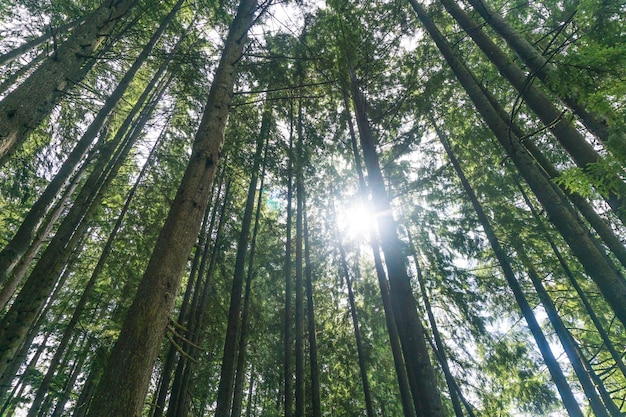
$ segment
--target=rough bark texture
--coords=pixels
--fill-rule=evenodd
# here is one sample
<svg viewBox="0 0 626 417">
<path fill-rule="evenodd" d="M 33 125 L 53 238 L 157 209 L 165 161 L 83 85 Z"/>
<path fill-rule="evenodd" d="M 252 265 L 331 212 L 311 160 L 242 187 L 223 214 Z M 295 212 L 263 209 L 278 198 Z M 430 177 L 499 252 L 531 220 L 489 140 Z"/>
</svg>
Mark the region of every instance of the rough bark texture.
<svg viewBox="0 0 626 417">
<path fill-rule="evenodd" d="M 6 162 L 7 158 L 49 114 L 71 88 L 82 80 L 85 74 L 82 70 L 83 65 L 88 62 L 103 42 L 113 31 L 117 23 L 135 5 L 135 0 L 106 0 L 100 7 L 85 19 L 85 23 L 77 28 L 72 34 L 57 50 L 52 57 L 43 62 L 33 74 L 0 102 L 0 165 Z"/>
<path fill-rule="evenodd" d="M 106 369 L 94 398 L 88 417 L 107 417 L 113 415 L 133 417 L 140 416 L 148 387 L 153 364 L 158 355 L 161 343 L 180 284 L 186 261 L 198 234 L 203 213 L 208 201 L 213 177 L 219 160 L 229 108 L 233 93 L 233 87 L 237 72 L 237 64 L 241 57 L 248 29 L 252 23 L 256 7 L 256 0 L 242 0 L 235 18 L 230 27 L 220 63 L 216 71 L 201 123 L 195 139 L 190 160 L 184 176 L 137 292 L 136 297 L 128 312 L 119 337 L 113 349 Z"/>
</svg>

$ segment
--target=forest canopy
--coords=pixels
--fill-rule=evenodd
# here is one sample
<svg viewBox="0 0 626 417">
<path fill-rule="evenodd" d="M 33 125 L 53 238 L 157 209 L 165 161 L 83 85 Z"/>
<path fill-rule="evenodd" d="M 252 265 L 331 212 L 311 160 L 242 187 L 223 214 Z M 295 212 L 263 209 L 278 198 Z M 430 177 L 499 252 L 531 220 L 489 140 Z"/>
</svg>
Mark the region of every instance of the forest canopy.
<svg viewBox="0 0 626 417">
<path fill-rule="evenodd" d="M 188 417 L 322 417 L 622 416 L 626 411 L 626 206 L 626 0 L 448 0 L 300 1 L 246 0 L 5 0 L 0 3 L 0 415 L 36 417 Z"/>
</svg>

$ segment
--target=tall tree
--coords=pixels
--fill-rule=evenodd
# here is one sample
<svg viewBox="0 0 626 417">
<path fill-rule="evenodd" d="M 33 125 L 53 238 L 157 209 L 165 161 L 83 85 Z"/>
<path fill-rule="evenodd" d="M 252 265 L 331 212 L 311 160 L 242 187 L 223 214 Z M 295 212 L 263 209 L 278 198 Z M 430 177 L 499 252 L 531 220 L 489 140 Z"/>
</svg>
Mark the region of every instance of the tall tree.
<svg viewBox="0 0 626 417">
<path fill-rule="evenodd" d="M 243 0 L 240 4 L 236 16 L 230 26 L 220 62 L 215 74 L 206 107 L 194 144 L 188 167 L 175 199 L 172 203 L 168 217 L 156 243 L 155 249 L 138 288 L 137 295 L 127 314 L 119 337 L 113 349 L 106 369 L 94 398 L 88 417 L 96 417 L 114 414 L 140 416 L 154 361 L 158 355 L 160 345 L 179 286 L 183 269 L 195 238 L 199 230 L 201 218 L 208 199 L 210 184 L 219 161 L 229 106 L 232 99 L 232 90 L 248 30 L 256 16 L 257 5 L 255 0 Z"/>
</svg>

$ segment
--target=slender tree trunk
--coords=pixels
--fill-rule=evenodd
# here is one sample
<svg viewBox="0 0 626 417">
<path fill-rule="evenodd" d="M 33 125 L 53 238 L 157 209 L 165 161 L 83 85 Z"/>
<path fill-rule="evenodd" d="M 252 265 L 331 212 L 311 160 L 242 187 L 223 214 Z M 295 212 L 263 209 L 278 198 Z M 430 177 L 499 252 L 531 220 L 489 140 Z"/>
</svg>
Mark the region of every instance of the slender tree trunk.
<svg viewBox="0 0 626 417">
<path fill-rule="evenodd" d="M 339 251 L 340 270 L 343 275 L 348 291 L 348 298 L 351 316 L 354 330 L 360 373 L 362 383 L 366 409 L 366 413 L 367 417 L 374 417 L 370 386 L 367 374 L 367 364 L 365 358 L 359 325 L 354 293 L 352 286 L 352 281 L 350 277 L 349 269 L 347 264 L 345 250 L 341 241 L 337 228 L 335 228 L 335 234 Z"/>
<path fill-rule="evenodd" d="M 81 68 L 97 51 L 102 43 L 114 30 L 116 25 L 135 4 L 135 0 L 105 0 L 103 4 L 85 19 L 85 23 L 78 27 L 63 44 L 59 46 L 52 57 L 43 62 L 33 74 L 0 102 L 0 165 L 6 162 L 7 158 L 43 120 L 62 99 L 67 92 L 85 76 Z"/>
<path fill-rule="evenodd" d="M 550 130 L 564 148 L 574 160 L 579 167 L 586 168 L 591 164 L 596 163 L 602 160 L 600 156 L 575 127 L 540 89 L 529 82 L 524 73 L 482 30 L 453 0 L 439 0 L 443 5 L 497 68 L 501 74 L 515 87 L 522 100 L 524 100 Z M 612 193 L 606 200 L 615 213 L 624 223 L 626 219 L 622 214 L 622 200 Z M 598 181 L 607 181 L 614 182 L 623 188 L 623 181 L 614 173 L 604 173 L 605 178 L 593 178 Z"/>
<path fill-rule="evenodd" d="M 384 254 L 389 279 L 391 300 L 394 311 L 410 384 L 415 402 L 417 415 L 439 416 L 443 417 L 444 411 L 439 394 L 434 369 L 431 364 L 423 329 L 412 290 L 407 268 L 407 259 L 403 250 L 404 244 L 398 239 L 396 222 L 393 217 L 375 147 L 373 134 L 367 117 L 365 100 L 359 88 L 355 73 L 351 71 L 352 96 L 355 107 L 361 145 L 369 178 L 369 187 L 372 194 L 372 202 L 375 211 L 380 239 L 380 245 Z"/>
<path fill-rule="evenodd" d="M 533 312 L 512 269 L 509 259 L 491 227 L 490 222 L 461 168 L 446 138 L 436 125 L 434 125 L 438 136 L 451 162 L 474 209 L 503 272 L 509 286 L 534 338 L 563 401 L 565 407 L 571 416 L 584 417 L 575 399 L 568 382 L 563 373 Z"/>
<path fill-rule="evenodd" d="M 426 289 L 426 284 L 424 280 L 422 271 L 414 244 L 410 232 L 408 234 L 410 248 L 412 253 L 417 274 L 417 280 L 430 326 L 435 343 L 435 351 L 447 383 L 454 412 L 456 417 L 463 417 L 464 413 L 457 389 L 458 385 L 455 380 L 450 370 L 444 344 L 438 329 L 437 325 Z"/>
<path fill-rule="evenodd" d="M 375 268 L 382 299 L 387 329 L 400 393 L 404 417 L 412 417 L 416 416 L 411 394 L 405 362 L 402 354 L 396 322 L 391 299 L 389 285 L 380 252 L 378 237 L 373 226 L 370 230 L 370 239 L 374 260 Z M 347 92 L 344 89 L 343 93 L 347 116 L 352 151 L 355 159 L 355 167 L 358 178 L 361 201 L 364 207 L 368 202 L 367 197 L 368 193 L 357 143 L 357 140 L 350 110 L 350 106 Z"/>
<path fill-rule="evenodd" d="M 319 370 L 317 350 L 316 330 L 312 277 L 312 270 L 313 266 L 310 254 L 310 244 L 306 205 L 306 199 L 303 202 L 303 213 L 304 221 L 303 225 L 304 241 L 304 253 L 306 265 L 305 271 L 307 302 L 308 334 L 311 383 L 312 417 L 321 417 L 322 413 L 321 408 Z"/>
<path fill-rule="evenodd" d="M 116 175 L 154 109 L 156 101 L 145 108 L 131 132 L 124 136 L 122 127 L 111 144 L 121 144 L 110 159 L 103 151 L 101 169 L 95 169 L 85 183 L 71 209 L 59 227 L 57 232 L 37 263 L 12 306 L 0 322 L 0 340 L 6 341 L 0 348 L 0 374 L 4 372 L 12 360 L 13 355 L 23 341 L 28 328 L 32 324 L 54 286 L 63 267 L 77 246 L 99 204 L 113 179 Z M 160 98 L 169 82 L 165 82 L 156 96 Z"/>
<path fill-rule="evenodd" d="M 43 34 L 30 40 L 6 53 L 0 55 L 0 65 L 4 65 L 11 62 L 30 50 L 37 47 L 51 39 L 55 39 L 57 36 L 62 35 L 84 22 L 84 17 L 56 27 L 51 26 L 50 24 Z"/>
<path fill-rule="evenodd" d="M 74 308 L 73 315 L 64 330 L 61 338 L 56 347 L 55 353 L 50 362 L 47 372 L 38 389 L 28 414 L 28 417 L 34 417 L 37 413 L 40 405 L 47 394 L 58 365 L 65 354 L 65 350 L 76 327 L 99 279 L 106 262 L 113 248 L 113 244 L 122 225 L 127 212 L 139 186 L 143 180 L 148 169 L 151 165 L 155 154 L 165 136 L 166 129 L 169 123 L 167 123 L 154 145 L 144 165 L 137 178 L 133 187 L 128 194 L 124 205 L 121 210 L 117 220 L 107 240 L 97 263 L 88 281 L 78 302 Z"/>
<path fill-rule="evenodd" d="M 304 162 L 303 157 L 303 121 L 301 100 L 298 100 L 298 107 L 296 161 L 296 225 L 295 248 L 295 373 L 296 377 L 295 388 L 295 417 L 305 417 L 305 383 L 304 352 L 304 290 L 303 267 L 303 207 L 304 191 L 303 166 Z"/>
<path fill-rule="evenodd" d="M 67 203 L 77 187 L 86 172 L 86 166 L 80 169 L 76 174 L 72 182 L 66 189 L 44 221 L 42 226 L 38 229 L 33 241 L 22 257 L 15 267 L 10 277 L 4 283 L 0 291 L 0 310 L 4 310 L 28 271 L 32 261 L 38 253 L 41 246 L 66 208 Z"/>
<path fill-rule="evenodd" d="M 293 417 L 293 382 L 292 359 L 292 271 L 292 218 L 293 212 L 292 208 L 293 192 L 293 111 L 292 108 L 290 118 L 290 128 L 287 175 L 287 200 L 285 258 L 285 299 L 284 344 L 284 360 L 283 364 L 284 372 L 284 413 L 285 417 Z"/>
<path fill-rule="evenodd" d="M 622 265 L 626 266 L 626 248 L 606 221 L 598 215 L 592 206 L 581 196 L 575 193 L 569 192 L 564 185 L 560 185 L 557 189 L 552 180 L 551 183 L 557 192 L 567 197 L 595 230 L 604 243 L 613 253 L 618 259 Z M 517 124 L 511 123 L 509 114 L 497 101 L 493 95 L 485 88 L 471 72 L 468 73 L 473 79 L 473 83 L 479 86 L 482 92 L 500 118 L 507 123 L 507 127 L 519 138 L 525 138 L 526 134 L 521 130 Z M 553 180 L 559 177 L 560 173 L 541 151 L 532 141 L 524 140 L 522 145 L 532 156 L 538 163 L 549 179 Z"/>
<path fill-rule="evenodd" d="M 251 285 L 255 274 L 254 265 L 256 250 L 256 245 L 260 222 L 260 217 L 262 208 L 265 173 L 269 143 L 269 133 L 272 114 L 271 109 L 267 107 L 263 115 L 260 134 L 265 140 L 263 158 L 260 176 L 260 185 L 257 200 L 257 205 L 251 242 L 249 251 L 244 304 L 241 322 L 241 327 L 235 379 L 233 401 L 231 417 L 240 417 L 242 412 L 243 389 L 245 373 L 247 350 L 250 315 Z"/>
<path fill-rule="evenodd" d="M 522 145 L 519 138 L 509 130 L 506 122 L 501 119 L 470 72 L 455 54 L 424 9 L 416 0 L 409 0 L 414 9 L 464 88 L 474 103 L 477 109 L 535 194 L 550 218 L 583 266 L 588 275 L 594 280 L 604 297 L 622 323 L 626 323 L 626 281 L 609 258 L 597 246 L 586 227 L 579 222 L 568 203 L 555 190 L 550 182 L 538 168 L 535 162 Z"/>
<path fill-rule="evenodd" d="M 102 347 L 97 347 L 90 361 L 90 369 L 86 381 L 83 386 L 77 400 L 72 417 L 84 417 L 89 409 L 91 401 L 96 385 L 104 370 L 104 364 L 106 353 L 105 349 Z"/>
<path fill-rule="evenodd" d="M 38 65 L 44 60 L 49 57 L 49 51 L 46 50 L 41 52 L 33 59 L 23 66 L 17 70 L 6 76 L 0 85 L 0 94 L 3 94 L 11 87 L 22 77 L 31 70 Z"/>
<path fill-rule="evenodd" d="M 620 353 L 616 349 L 614 344 L 611 340 L 604 326 L 601 322 L 590 302 L 587 296 L 579 284 L 574 274 L 558 248 L 546 229 L 542 219 L 521 185 L 522 184 L 518 184 L 518 188 L 537 223 L 545 240 L 547 241 L 558 260 L 569 282 L 575 290 L 592 322 L 596 328 L 606 348 L 609 352 L 616 365 L 623 375 L 626 376 L 626 367 Z"/>
<path fill-rule="evenodd" d="M 63 386 L 63 390 L 60 397 L 59 397 L 52 413 L 50 417 L 61 417 L 65 412 L 65 407 L 70 398 L 79 375 L 81 374 L 83 366 L 87 358 L 90 347 L 89 341 L 84 341 L 83 345 L 78 357 L 76 357 Z M 43 417 L 43 414 L 39 415 Z"/>
<path fill-rule="evenodd" d="M 611 399 L 605 404 L 600 397 L 583 362 L 583 355 L 578 345 L 565 325 L 558 313 L 557 309 L 532 265 L 521 250 L 523 251 L 521 243 L 516 241 L 514 245 L 518 247 L 516 250 L 527 269 L 530 278 L 542 304 L 567 356 L 595 415 L 599 417 L 619 416 L 621 414 Z"/>
<path fill-rule="evenodd" d="M 233 278 L 227 328 L 222 361 L 222 366 L 217 396 L 216 416 L 226 416 L 230 415 L 232 402 L 235 367 L 235 359 L 237 351 L 237 343 L 239 328 L 241 320 L 242 294 L 245 277 L 245 263 L 250 237 L 250 231 L 254 209 L 254 203 L 257 183 L 265 139 L 264 134 L 259 134 L 257 140 L 254 161 L 238 243 Z"/>
</svg>

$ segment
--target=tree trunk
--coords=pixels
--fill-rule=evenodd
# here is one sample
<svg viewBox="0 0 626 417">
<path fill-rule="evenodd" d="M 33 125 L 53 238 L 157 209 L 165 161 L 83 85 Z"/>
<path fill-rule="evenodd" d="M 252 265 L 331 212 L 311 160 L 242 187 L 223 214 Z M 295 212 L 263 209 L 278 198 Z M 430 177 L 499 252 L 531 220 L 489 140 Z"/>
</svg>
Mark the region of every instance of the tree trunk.
<svg viewBox="0 0 626 417">
<path fill-rule="evenodd" d="M 303 213 L 304 221 L 303 225 L 304 241 L 304 253 L 306 265 L 305 271 L 307 302 L 308 334 L 311 387 L 312 417 L 321 417 L 321 404 L 320 393 L 319 370 L 317 350 L 316 330 L 313 295 L 312 272 L 313 267 L 310 254 L 310 243 L 306 207 L 306 199 L 303 202 Z"/>
<path fill-rule="evenodd" d="M 528 270 L 528 274 L 543 306 L 546 311 L 549 320 L 556 333 L 589 402 L 591 408 L 596 416 L 601 417 L 618 416 L 621 414 L 611 399 L 606 405 L 602 401 L 583 362 L 583 355 L 578 345 L 565 325 L 558 313 L 557 309 L 532 265 L 526 257 L 519 241 L 515 241 L 516 250 Z M 608 409 L 618 412 L 609 414 Z"/>
<path fill-rule="evenodd" d="M 410 384 L 415 402 L 417 415 L 439 416 L 443 417 L 444 411 L 439 394 L 434 369 L 431 364 L 422 326 L 407 270 L 407 259 L 403 250 L 404 245 L 397 236 L 397 226 L 393 216 L 379 163 L 373 135 L 366 112 L 366 104 L 354 72 L 350 71 L 353 101 L 355 108 L 361 145 L 369 178 L 369 188 L 372 194 L 372 202 L 377 221 L 380 245 L 384 255 L 389 279 L 391 300 L 394 311 Z"/>
<path fill-rule="evenodd" d="M 0 55 L 0 65 L 4 65 L 11 62 L 30 50 L 37 47 L 51 39 L 54 39 L 58 36 L 64 34 L 78 25 L 83 23 L 85 17 L 83 17 L 57 27 L 49 26 L 42 35 L 32 39 L 6 53 Z"/>
<path fill-rule="evenodd" d="M 47 394 L 58 365 L 65 354 L 65 350 L 76 327 L 99 279 L 106 262 L 113 248 L 113 244 L 121 227 L 126 214 L 139 186 L 143 180 L 148 169 L 151 165 L 156 152 L 165 136 L 166 128 L 169 124 L 168 122 L 157 139 L 142 169 L 138 175 L 133 187 L 129 192 L 114 226 L 107 240 L 97 263 L 87 283 L 79 300 L 74 308 L 74 311 L 70 320 L 65 327 L 61 338 L 57 344 L 55 353 L 51 361 L 45 376 L 38 389 L 28 414 L 28 417 L 35 417 L 44 398 Z"/>
<path fill-rule="evenodd" d="M 260 133 L 265 142 L 264 146 L 263 160 L 260 175 L 260 183 L 257 201 L 253 232 L 250 244 L 244 301 L 241 323 L 241 327 L 235 379 L 233 401 L 231 417 L 240 417 L 242 412 L 243 390 L 246 362 L 248 338 L 250 315 L 251 283 L 255 274 L 254 265 L 256 250 L 256 244 L 260 222 L 260 218 L 263 200 L 263 193 L 264 185 L 270 134 L 269 134 L 272 115 L 270 107 L 267 107 L 263 114 Z"/>
<path fill-rule="evenodd" d="M 296 161 L 296 226 L 295 249 L 295 374 L 296 378 L 295 387 L 295 417 L 305 417 L 305 379 L 304 356 L 304 291 L 303 268 L 303 201 L 304 197 L 303 160 L 303 132 L 302 107 L 301 100 L 298 100 L 298 107 Z"/>
<path fill-rule="evenodd" d="M 515 87 L 519 95 L 550 130 L 564 148 L 574 160 L 578 166 L 584 169 L 602 160 L 600 156 L 570 121 L 563 117 L 562 113 L 541 90 L 528 81 L 523 71 L 511 60 L 503 52 L 482 30 L 475 22 L 470 19 L 454 0 L 439 0 L 466 32 L 470 36 L 489 59 L 498 69 L 500 73 Z M 626 218 L 620 209 L 623 202 L 616 194 L 612 193 L 605 198 L 621 222 L 626 224 Z M 623 180 L 614 173 L 604 173 L 605 178 L 593 178 L 597 181 L 607 181 L 617 183 L 622 190 L 624 186 Z"/>
<path fill-rule="evenodd" d="M 586 311 L 597 330 L 606 348 L 609 352 L 616 365 L 623 375 L 626 376 L 626 367 L 620 353 L 617 350 L 591 304 L 586 294 L 578 283 L 577 279 L 558 248 L 546 229 L 542 219 L 520 184 L 517 185 L 519 189 L 527 206 L 528 206 L 540 229 L 544 238 L 548 243 L 558 260 L 569 282 L 576 292 Z"/>
<path fill-rule="evenodd" d="M 0 322 L 0 340 L 6 341 L 0 348 L 0 374 L 4 372 L 12 360 L 12 356 L 24 340 L 28 327 L 32 324 L 54 286 L 60 273 L 86 230 L 90 220 L 112 181 L 115 177 L 155 107 L 156 101 L 145 108 L 132 130 L 126 136 L 124 129 L 120 129 L 110 145 L 120 144 L 110 161 L 106 151 L 102 153 L 101 160 L 83 186 L 72 207 L 59 227 L 57 232 L 37 263 L 12 306 Z M 165 82 L 155 97 L 160 97 L 169 83 Z"/>
<path fill-rule="evenodd" d="M 215 73 L 208 100 L 193 147 L 190 161 L 163 228 L 158 238 L 150 260 L 139 286 L 136 297 L 129 310 L 97 391 L 88 417 L 104 417 L 112 415 L 139 416 L 148 387 L 153 364 L 158 354 L 162 338 L 179 288 L 184 267 L 199 230 L 201 221 L 210 191 L 210 185 L 219 160 L 237 66 L 242 54 L 247 32 L 253 21 L 256 8 L 256 0 L 242 0 L 235 18 L 230 27 L 221 60 Z"/>
<path fill-rule="evenodd" d="M 463 412 L 459 392 L 457 392 L 458 385 L 450 370 L 444 344 L 438 329 L 434 314 L 430 302 L 430 298 L 427 292 L 425 283 L 417 252 L 409 231 L 408 236 L 410 248 L 412 253 L 417 274 L 417 280 L 432 333 L 435 343 L 435 351 L 446 380 L 454 412 L 456 417 L 463 417 Z"/>
<path fill-rule="evenodd" d="M 230 303 L 220 378 L 220 382 L 218 387 L 216 413 L 217 416 L 228 416 L 231 412 L 235 366 L 235 359 L 237 351 L 237 343 L 239 328 L 241 320 L 242 294 L 245 277 L 245 263 L 250 237 L 250 231 L 254 209 L 254 204 L 260 164 L 263 153 L 263 145 L 265 141 L 265 136 L 262 131 L 257 137 L 256 150 L 241 228 L 238 242 L 231 293 Z"/>
<path fill-rule="evenodd" d="M 373 254 L 376 273 L 382 300 L 389 340 L 394 362 L 394 366 L 396 373 L 401 399 L 404 417 L 416 417 L 416 412 L 412 400 L 412 396 L 409 385 L 405 362 L 402 354 L 397 327 L 391 300 L 389 285 L 380 252 L 378 237 L 373 226 L 370 230 L 370 240 Z M 365 181 L 354 127 L 350 110 L 350 106 L 347 92 L 343 90 L 344 104 L 346 109 L 350 138 L 351 146 L 355 160 L 355 169 L 357 173 L 359 184 L 359 191 L 361 202 L 365 207 L 368 202 L 368 190 Z"/>
<path fill-rule="evenodd" d="M 10 155 L 46 117 L 72 87 L 80 82 L 85 75 L 82 70 L 83 65 L 95 54 L 102 43 L 114 30 L 116 25 L 135 4 L 135 0 L 105 0 L 103 4 L 85 19 L 85 23 L 78 27 L 63 44 L 59 46 L 53 55 L 40 65 L 34 73 L 0 102 L 0 166 L 4 163 Z"/>
<path fill-rule="evenodd" d="M 173 19 L 184 0 L 179 0 L 177 4 L 165 18 L 157 30 L 108 98 L 85 132 L 78 141 L 53 179 L 32 207 L 14 236 L 0 253 L 0 284 L 4 281 L 25 252 L 34 238 L 35 233 L 59 193 L 66 185 L 69 179 L 104 125 L 112 111 L 119 103 L 137 73 L 151 53 L 155 45 Z M 155 81 L 160 79 L 180 44 L 179 42 L 167 59 L 160 66 L 149 85 L 154 85 Z M 152 89 L 146 88 L 143 94 L 148 94 Z M 138 102 L 142 101 L 141 97 Z"/>
<path fill-rule="evenodd" d="M 283 363 L 284 373 L 284 417 L 293 417 L 293 382 L 292 359 L 292 271 L 292 240 L 291 236 L 293 209 L 292 211 L 293 188 L 293 108 L 291 108 L 290 121 L 290 127 L 287 174 L 288 178 L 287 189 L 286 227 L 285 260 L 285 290 L 284 347 L 284 359 Z"/>
<path fill-rule="evenodd" d="M 352 286 L 352 281 L 350 277 L 349 269 L 347 264 L 345 250 L 341 241 L 337 227 L 335 227 L 335 236 L 339 252 L 340 270 L 343 275 L 347 287 L 350 312 L 353 324 L 356 345 L 361 379 L 362 383 L 366 409 L 366 413 L 367 417 L 374 417 L 369 380 L 367 374 L 367 365 L 364 354 L 356 307 L 355 298 Z"/>
<path fill-rule="evenodd" d="M 420 19 L 480 113 L 506 152 L 514 163 L 541 203 L 550 218 L 583 266 L 588 275 L 593 279 L 620 321 L 626 324 L 626 281 L 609 258 L 599 248 L 584 225 L 580 224 L 568 203 L 556 192 L 551 183 L 538 168 L 535 162 L 522 145 L 519 138 L 509 129 L 507 123 L 501 119 L 470 72 L 455 54 L 424 9 L 416 0 L 409 0 Z"/>
<path fill-rule="evenodd" d="M 499 34 L 532 71 L 531 76 L 535 76 L 556 94 L 555 89 L 551 88 L 552 84 L 550 78 L 557 75 L 553 64 L 546 59 L 537 49 L 514 29 L 483 0 L 467 0 L 485 20 L 490 27 Z M 580 119 L 583 124 L 613 152 L 615 156 L 624 160 L 626 155 L 621 144 L 625 139 L 624 131 L 611 132 L 615 122 L 616 116 L 609 105 L 604 102 L 602 108 L 607 109 L 605 114 L 598 114 L 588 110 L 575 94 L 573 89 L 569 94 L 562 89 L 558 94 L 563 101 Z M 615 138 L 610 137 L 611 133 L 616 134 Z"/>
<path fill-rule="evenodd" d="M 533 312 L 512 269 L 508 256 L 502 248 L 480 203 L 463 172 L 446 138 L 436 125 L 434 125 L 437 134 L 456 172 L 480 222 L 505 276 L 507 282 L 534 338 L 563 401 L 564 405 L 570 416 L 583 417 L 583 414 L 575 399 L 568 382 L 565 377 Z"/>
</svg>

